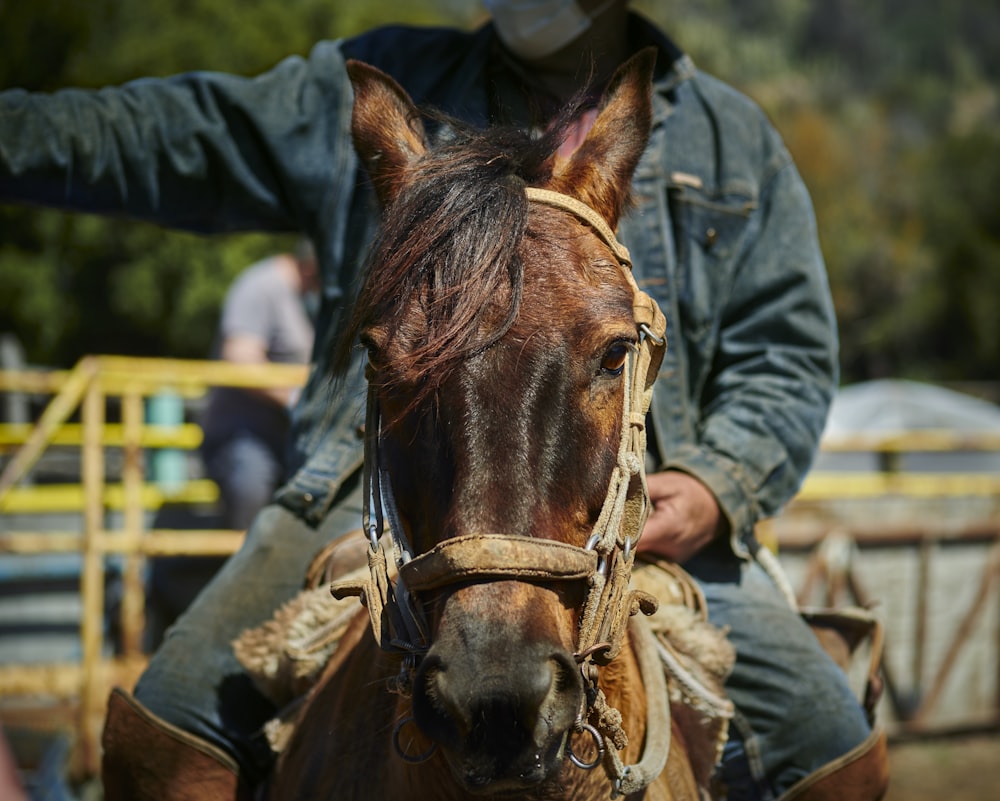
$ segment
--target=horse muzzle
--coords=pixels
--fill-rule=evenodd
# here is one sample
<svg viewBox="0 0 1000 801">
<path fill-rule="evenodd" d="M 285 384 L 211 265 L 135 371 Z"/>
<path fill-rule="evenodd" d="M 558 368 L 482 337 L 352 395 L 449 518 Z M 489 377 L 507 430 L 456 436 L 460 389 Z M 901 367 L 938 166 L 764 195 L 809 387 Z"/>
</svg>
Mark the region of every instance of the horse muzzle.
<svg viewBox="0 0 1000 801">
<path fill-rule="evenodd" d="M 455 625 L 442 625 L 436 633 L 435 643 L 422 661 L 415 677 L 413 692 L 413 714 L 416 725 L 440 747 L 456 778 L 470 793 L 498 793 L 537 785 L 556 775 L 564 763 L 568 736 L 584 706 L 583 681 L 571 652 L 554 639 L 541 636 L 517 616 L 505 615 L 502 595 L 487 602 L 493 612 L 488 618 L 467 615 L 468 605 L 461 605 L 463 614 L 454 614 Z M 545 610 L 541 609 L 533 622 L 544 629 Z"/>
</svg>

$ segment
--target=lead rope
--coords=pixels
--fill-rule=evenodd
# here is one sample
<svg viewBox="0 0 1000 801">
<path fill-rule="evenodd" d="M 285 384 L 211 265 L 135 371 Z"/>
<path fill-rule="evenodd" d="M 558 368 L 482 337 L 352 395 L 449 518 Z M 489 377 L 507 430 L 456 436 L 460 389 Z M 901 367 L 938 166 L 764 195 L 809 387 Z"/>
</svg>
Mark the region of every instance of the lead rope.
<svg viewBox="0 0 1000 801">
<path fill-rule="evenodd" d="M 629 795 L 643 790 L 662 773 L 667 761 L 671 744 L 671 716 L 665 676 L 655 637 L 651 628 L 644 619 L 639 618 L 630 622 L 631 640 L 635 649 L 640 672 L 647 696 L 646 729 L 643 751 L 638 763 L 625 765 L 614 748 L 605 746 L 605 768 L 612 777 L 613 787 L 612 798 Z"/>
<path fill-rule="evenodd" d="M 779 561 L 772 551 L 764 545 L 758 544 L 752 551 L 753 557 L 771 579 L 791 609 L 797 612 L 800 611 L 798 601 L 787 574 Z"/>
</svg>

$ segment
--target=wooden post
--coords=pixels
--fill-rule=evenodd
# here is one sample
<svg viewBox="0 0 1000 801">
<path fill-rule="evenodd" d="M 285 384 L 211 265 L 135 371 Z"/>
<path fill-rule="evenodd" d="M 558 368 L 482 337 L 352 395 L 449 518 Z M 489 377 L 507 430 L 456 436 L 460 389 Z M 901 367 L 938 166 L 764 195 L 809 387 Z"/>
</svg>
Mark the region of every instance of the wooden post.
<svg viewBox="0 0 1000 801">
<path fill-rule="evenodd" d="M 987 602 L 992 585 L 1000 576 L 1000 542 L 996 542 L 992 548 L 983 570 L 974 600 L 956 630 L 954 637 L 936 674 L 929 691 L 922 699 L 919 707 L 914 714 L 913 725 L 918 729 L 926 726 L 928 717 L 936 705 L 960 652 L 969 639 L 975 622 Z"/>
<path fill-rule="evenodd" d="M 914 651 L 912 665 L 913 689 L 914 697 L 918 698 L 922 696 L 926 663 L 928 611 L 928 597 L 930 586 L 930 569 L 932 553 L 935 549 L 932 540 L 928 537 L 921 537 L 918 547 L 918 575 L 915 589 L 916 593 L 915 604 L 916 610 Z"/>
</svg>

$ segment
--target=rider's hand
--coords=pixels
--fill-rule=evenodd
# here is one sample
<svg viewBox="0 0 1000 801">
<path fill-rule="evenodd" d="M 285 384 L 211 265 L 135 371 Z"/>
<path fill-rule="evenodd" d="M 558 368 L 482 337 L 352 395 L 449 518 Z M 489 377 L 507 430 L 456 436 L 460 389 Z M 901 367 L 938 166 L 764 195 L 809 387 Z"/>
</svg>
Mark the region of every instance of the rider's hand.
<svg viewBox="0 0 1000 801">
<path fill-rule="evenodd" d="M 706 546 L 720 532 L 725 520 L 714 496 L 702 482 L 687 473 L 672 470 L 647 475 L 651 504 L 651 510 L 638 545 L 637 550 L 653 553 L 682 563 Z"/>
</svg>

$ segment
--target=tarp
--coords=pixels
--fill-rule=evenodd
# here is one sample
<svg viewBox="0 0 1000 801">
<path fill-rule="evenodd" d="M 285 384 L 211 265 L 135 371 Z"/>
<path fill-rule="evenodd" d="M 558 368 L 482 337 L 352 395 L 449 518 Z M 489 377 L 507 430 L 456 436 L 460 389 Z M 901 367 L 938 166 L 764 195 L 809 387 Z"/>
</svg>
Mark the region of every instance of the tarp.
<svg viewBox="0 0 1000 801">
<path fill-rule="evenodd" d="M 832 441 L 839 437 L 855 435 L 872 435 L 930 430 L 945 430 L 974 433 L 1000 433 L 1000 406 L 972 396 L 935 385 L 900 379 L 883 379 L 842 387 L 835 396 L 824 433 L 824 439 Z M 897 466 L 902 470 L 948 472 L 1000 472 L 1000 452 L 932 452 L 901 455 Z M 878 455 L 871 453 L 821 453 L 813 468 L 817 470 L 873 470 L 879 468 Z"/>
</svg>

